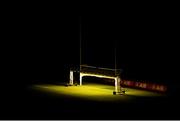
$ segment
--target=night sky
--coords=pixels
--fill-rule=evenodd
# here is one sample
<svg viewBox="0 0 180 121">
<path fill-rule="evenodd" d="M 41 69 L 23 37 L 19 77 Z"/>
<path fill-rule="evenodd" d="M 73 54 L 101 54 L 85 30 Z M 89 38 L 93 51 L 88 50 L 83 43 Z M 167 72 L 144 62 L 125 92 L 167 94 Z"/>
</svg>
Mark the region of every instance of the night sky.
<svg viewBox="0 0 180 121">
<path fill-rule="evenodd" d="M 178 50 L 175 34 L 174 23 L 170 20 L 174 19 L 165 12 L 151 12 L 143 11 L 139 12 L 131 12 L 125 15 L 109 16 L 88 16 L 84 17 L 84 24 L 83 28 L 84 30 L 83 37 L 85 46 L 84 47 L 84 63 L 90 63 L 97 65 L 114 68 L 114 48 L 116 45 L 117 51 L 117 60 L 118 68 L 122 68 L 125 78 L 144 80 L 149 80 L 153 82 L 164 82 L 172 80 L 176 78 L 176 70 L 178 62 Z"/>
<path fill-rule="evenodd" d="M 39 10 L 35 11 L 30 10 L 24 11 L 11 11 L 5 18 L 5 41 L 3 41 L 3 54 L 5 57 L 5 65 L 7 72 L 14 74 L 14 77 L 31 80 L 38 79 L 67 79 L 68 77 L 70 67 L 79 65 L 79 51 L 80 29 L 80 24 L 81 22 L 82 42 L 82 63 L 95 66 L 102 67 L 114 68 L 114 48 L 117 47 L 117 66 L 123 70 L 122 77 L 129 79 L 147 80 L 160 82 L 177 81 L 177 72 L 176 72 L 178 61 L 178 46 L 176 36 L 176 19 L 174 15 L 167 11 L 149 11 L 151 10 L 143 11 L 128 11 L 113 15 L 109 14 L 89 14 L 70 15 L 58 14 L 58 11 Z"/>
</svg>

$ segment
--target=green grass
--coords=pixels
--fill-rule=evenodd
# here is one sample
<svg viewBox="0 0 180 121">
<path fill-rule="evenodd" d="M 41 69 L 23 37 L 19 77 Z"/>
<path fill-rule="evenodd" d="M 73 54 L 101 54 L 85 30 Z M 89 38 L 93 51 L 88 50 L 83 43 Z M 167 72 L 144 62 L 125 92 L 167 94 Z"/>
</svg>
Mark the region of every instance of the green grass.
<svg viewBox="0 0 180 121">
<path fill-rule="evenodd" d="M 97 101 L 101 101 L 105 102 L 106 101 L 126 101 L 131 100 L 135 97 L 155 97 L 162 96 L 164 95 L 153 92 L 136 89 L 126 88 L 124 88 L 126 92 L 126 94 L 124 95 L 113 95 L 114 87 L 114 86 L 99 84 L 87 84 L 80 86 L 69 86 L 67 87 L 63 85 L 51 85 L 46 84 L 42 85 L 35 85 L 34 84 L 33 89 L 40 90 L 47 93 L 55 94 L 61 96 L 63 95 L 64 96 L 74 97 L 83 99 Z"/>
</svg>

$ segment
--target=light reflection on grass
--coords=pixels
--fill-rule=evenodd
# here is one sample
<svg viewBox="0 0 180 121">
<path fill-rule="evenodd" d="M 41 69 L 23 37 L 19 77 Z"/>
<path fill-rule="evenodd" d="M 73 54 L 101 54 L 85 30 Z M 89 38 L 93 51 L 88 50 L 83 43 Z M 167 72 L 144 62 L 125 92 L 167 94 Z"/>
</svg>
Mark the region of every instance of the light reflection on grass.
<svg viewBox="0 0 180 121">
<path fill-rule="evenodd" d="M 163 95 L 153 92 L 147 91 L 135 89 L 125 88 L 126 92 L 126 94 L 124 95 L 113 95 L 114 86 L 105 85 L 97 84 L 85 84 L 87 85 L 77 86 L 68 86 L 68 87 L 61 85 L 36 85 L 32 88 L 39 90 L 53 93 L 55 94 L 64 95 L 81 98 L 90 100 L 103 101 L 120 101 L 126 100 L 133 99 L 134 95 L 136 97 L 148 97 L 161 96 Z"/>
</svg>

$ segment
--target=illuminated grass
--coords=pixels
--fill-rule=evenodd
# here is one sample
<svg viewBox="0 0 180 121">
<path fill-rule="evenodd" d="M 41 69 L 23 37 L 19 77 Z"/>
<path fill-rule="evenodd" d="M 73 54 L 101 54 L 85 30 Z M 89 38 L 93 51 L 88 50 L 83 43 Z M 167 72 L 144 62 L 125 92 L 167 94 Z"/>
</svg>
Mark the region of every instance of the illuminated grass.
<svg viewBox="0 0 180 121">
<path fill-rule="evenodd" d="M 129 99 L 133 99 L 134 96 L 141 97 L 146 97 L 163 96 L 159 94 L 158 93 L 146 91 L 135 89 L 125 88 L 126 92 L 126 94 L 124 95 L 113 95 L 114 87 L 114 86 L 105 85 L 97 84 L 86 84 L 88 85 L 76 86 L 70 86 L 66 87 L 61 85 L 36 85 L 32 88 L 37 89 L 43 91 L 50 92 L 55 94 L 64 95 L 81 98 L 90 100 L 103 101 L 116 101 L 121 100 L 121 101 Z"/>
</svg>

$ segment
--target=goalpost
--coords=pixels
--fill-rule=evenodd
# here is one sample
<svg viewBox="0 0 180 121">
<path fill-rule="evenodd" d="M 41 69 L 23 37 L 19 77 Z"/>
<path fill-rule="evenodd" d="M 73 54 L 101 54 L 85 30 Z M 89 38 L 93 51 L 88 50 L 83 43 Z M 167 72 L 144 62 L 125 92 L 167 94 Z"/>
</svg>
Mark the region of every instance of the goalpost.
<svg viewBox="0 0 180 121">
<path fill-rule="evenodd" d="M 121 84 L 120 86 L 121 79 L 119 75 L 110 75 L 112 76 L 108 75 L 95 73 L 90 72 L 90 71 L 88 72 L 86 68 L 86 72 L 84 72 L 81 70 L 82 72 L 79 71 L 79 85 L 82 86 L 83 82 L 82 84 L 82 79 L 84 76 L 88 76 L 102 78 L 106 78 L 115 80 L 114 81 L 114 85 L 115 87 L 113 93 L 114 94 L 123 92 L 121 90 Z M 75 84 L 73 82 L 74 80 L 73 79 L 74 75 L 73 72 L 74 74 L 73 70 L 70 70 L 70 77 L 69 84 L 71 85 Z M 101 68 L 93 67 L 94 68 L 96 69 L 94 70 L 99 69 L 103 69 L 103 71 L 108 70 L 112 70 L 114 69 Z M 92 67 L 93 66 L 84 66 L 87 67 L 91 67 L 92 70 Z"/>
<path fill-rule="evenodd" d="M 80 19 L 80 44 L 79 42 L 80 46 L 80 56 L 79 71 L 79 82 L 80 80 L 79 85 L 81 86 L 82 84 L 82 80 L 83 76 L 91 76 L 103 78 L 109 78 L 114 80 L 115 84 L 114 83 L 115 87 L 113 94 L 120 93 L 122 92 L 121 89 L 120 83 L 121 79 L 119 75 L 118 73 L 117 75 L 117 69 L 118 71 L 117 67 L 116 52 L 116 47 L 113 49 L 115 49 L 114 53 L 115 51 L 115 59 L 114 57 L 115 63 L 115 69 L 99 68 L 98 68 L 99 69 L 103 69 L 101 71 L 109 70 L 113 71 L 111 70 L 115 71 L 113 73 L 113 75 L 109 76 L 111 75 L 101 74 L 97 74 L 96 70 L 95 69 L 95 73 L 84 73 L 82 70 L 82 64 L 81 66 L 82 62 L 82 47 L 81 49 L 82 44 L 81 43 L 82 43 L 81 30 L 81 17 Z M 70 70 L 70 80 L 69 84 L 72 85 L 73 85 L 73 78 L 74 80 L 73 70 Z M 97 69 L 96 67 L 90 66 L 85 66 L 83 67 L 88 67 Z"/>
<path fill-rule="evenodd" d="M 121 92 L 121 88 L 120 83 L 121 80 L 119 76 L 115 77 L 106 76 L 102 75 L 90 74 L 86 74 L 80 73 L 80 86 L 82 86 L 82 78 L 85 76 L 90 76 L 94 77 L 103 78 L 113 79 L 114 81 L 114 85 L 115 87 L 114 92 L 116 93 L 120 93 Z"/>
</svg>

